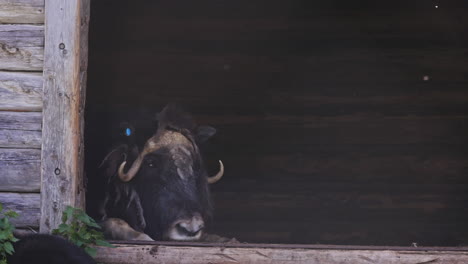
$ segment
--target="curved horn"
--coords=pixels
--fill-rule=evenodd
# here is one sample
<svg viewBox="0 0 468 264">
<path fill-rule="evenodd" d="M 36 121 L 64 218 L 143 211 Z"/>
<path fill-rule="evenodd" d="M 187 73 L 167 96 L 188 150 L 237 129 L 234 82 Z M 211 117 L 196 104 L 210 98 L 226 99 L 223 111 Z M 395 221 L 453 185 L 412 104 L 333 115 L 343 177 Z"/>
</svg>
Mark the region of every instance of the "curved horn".
<svg viewBox="0 0 468 264">
<path fill-rule="evenodd" d="M 122 180 L 123 182 L 127 182 L 134 178 L 134 177 L 140 168 L 143 160 L 144 155 L 140 154 L 134 162 L 131 167 L 127 173 L 124 172 L 124 168 L 126 164 L 126 161 L 123 161 L 119 167 L 118 171 L 118 175 L 121 181 Z"/>
<path fill-rule="evenodd" d="M 211 177 L 208 177 L 207 180 L 209 184 L 211 184 L 215 183 L 221 179 L 224 173 L 224 166 L 221 160 L 219 160 L 220 168 L 219 172 L 215 175 Z"/>
<path fill-rule="evenodd" d="M 133 179 L 140 168 L 142 164 L 144 158 L 147 154 L 157 150 L 161 147 L 160 145 L 156 143 L 157 141 L 155 137 L 152 137 L 147 141 L 143 150 L 138 156 L 127 173 L 124 172 L 124 168 L 126 164 L 126 161 L 123 161 L 119 167 L 118 171 L 118 175 L 120 179 L 124 182 L 127 182 Z"/>
</svg>

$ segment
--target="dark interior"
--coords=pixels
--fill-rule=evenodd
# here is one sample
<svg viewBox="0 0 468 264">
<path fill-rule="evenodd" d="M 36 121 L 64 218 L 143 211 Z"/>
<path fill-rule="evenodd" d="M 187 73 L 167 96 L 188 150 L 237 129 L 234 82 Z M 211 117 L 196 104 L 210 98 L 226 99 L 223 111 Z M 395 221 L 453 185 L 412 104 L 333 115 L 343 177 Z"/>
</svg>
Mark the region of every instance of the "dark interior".
<svg viewBox="0 0 468 264">
<path fill-rule="evenodd" d="M 412 242 L 422 246 L 456 246 L 468 244 L 468 4 L 465 0 L 432 1 L 428 0 L 364 1 L 311 0 L 187 1 L 132 1 L 92 0 L 91 15 L 86 120 L 86 164 L 88 179 L 88 211 L 93 210 L 99 189 L 93 170 L 103 158 L 115 131 L 115 122 L 127 118 L 143 127 L 168 102 L 177 102 L 194 114 L 199 123 L 215 126 L 219 131 L 205 147 L 208 171 L 216 172 L 218 158 L 224 161 L 226 172 L 223 180 L 211 186 L 215 205 L 215 217 L 210 232 L 234 238 L 242 242 L 412 246 Z"/>
</svg>

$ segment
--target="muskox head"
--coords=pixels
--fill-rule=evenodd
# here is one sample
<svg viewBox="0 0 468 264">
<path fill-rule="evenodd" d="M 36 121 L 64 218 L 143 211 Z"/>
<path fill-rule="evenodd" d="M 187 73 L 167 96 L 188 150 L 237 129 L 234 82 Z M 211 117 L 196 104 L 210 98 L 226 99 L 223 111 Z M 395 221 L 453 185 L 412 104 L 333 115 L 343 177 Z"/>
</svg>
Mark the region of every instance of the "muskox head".
<svg viewBox="0 0 468 264">
<path fill-rule="evenodd" d="M 204 166 L 198 144 L 215 134 L 215 129 L 207 126 L 197 126 L 191 116 L 176 106 L 171 104 L 165 107 L 162 112 L 158 114 L 157 119 L 158 126 L 156 131 L 146 142 L 141 151 L 136 151 L 124 153 L 124 161 L 118 166 L 117 175 L 121 182 L 131 185 L 138 195 L 146 224 L 144 232 L 154 239 L 175 240 L 198 240 L 201 236 L 206 223 L 210 220 L 212 213 L 212 207 L 208 185 L 217 181 L 222 177 L 224 169 L 220 160 L 220 170 L 216 175 L 209 177 Z"/>
</svg>

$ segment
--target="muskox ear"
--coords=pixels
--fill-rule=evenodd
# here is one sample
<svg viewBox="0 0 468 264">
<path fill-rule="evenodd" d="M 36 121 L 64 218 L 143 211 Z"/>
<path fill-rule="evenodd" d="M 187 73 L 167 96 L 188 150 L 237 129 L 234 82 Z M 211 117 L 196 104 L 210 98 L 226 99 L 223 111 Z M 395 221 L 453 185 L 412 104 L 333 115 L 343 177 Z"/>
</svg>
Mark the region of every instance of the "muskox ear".
<svg viewBox="0 0 468 264">
<path fill-rule="evenodd" d="M 202 143 L 209 139 L 211 137 L 216 133 L 216 129 L 210 126 L 198 126 L 196 132 L 196 141 L 200 143 Z"/>
</svg>

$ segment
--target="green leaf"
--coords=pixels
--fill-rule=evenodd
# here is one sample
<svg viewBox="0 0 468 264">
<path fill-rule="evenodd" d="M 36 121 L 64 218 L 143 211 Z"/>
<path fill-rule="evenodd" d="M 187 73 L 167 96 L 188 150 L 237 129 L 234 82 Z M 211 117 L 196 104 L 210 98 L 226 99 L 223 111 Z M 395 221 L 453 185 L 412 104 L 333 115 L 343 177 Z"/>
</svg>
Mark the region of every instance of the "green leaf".
<svg viewBox="0 0 468 264">
<path fill-rule="evenodd" d="M 62 217 L 62 223 L 65 223 L 69 220 L 67 219 L 72 219 L 73 214 L 74 212 L 74 208 L 70 206 L 67 206 L 63 212 Z"/>
<path fill-rule="evenodd" d="M 88 226 L 93 227 L 99 229 L 101 229 L 101 225 L 100 227 L 92 218 L 92 220 L 88 225 Z"/>
<path fill-rule="evenodd" d="M 82 214 L 78 214 L 77 217 L 77 219 L 81 221 L 83 223 L 87 225 L 91 223 L 90 221 L 90 217 L 86 216 L 88 215 Z"/>
<path fill-rule="evenodd" d="M 8 224 L 7 218 L 0 218 L 0 229 L 1 229 L 5 228 Z"/>
<path fill-rule="evenodd" d="M 83 249 L 90 255 L 90 256 L 94 258 L 95 257 L 97 253 L 97 249 L 95 248 L 89 247 L 87 247 Z"/>
<path fill-rule="evenodd" d="M 79 240 L 74 243 L 79 247 L 80 247 L 85 244 L 84 243 L 84 242 Z"/>
<path fill-rule="evenodd" d="M 96 240 L 95 242 L 97 246 L 103 246 L 107 247 L 116 248 L 115 246 L 104 240 Z"/>
<path fill-rule="evenodd" d="M 9 242 L 5 242 L 4 245 L 3 245 L 6 252 L 6 253 L 10 254 L 10 255 L 14 253 L 14 249 L 12 244 Z"/>
<path fill-rule="evenodd" d="M 70 206 L 67 206 L 62 215 L 62 222 L 57 229 L 52 230 L 54 234 L 58 234 L 69 240 L 69 241 L 82 248 L 89 254 L 93 257 L 96 253 L 98 251 L 94 248 L 90 247 L 90 245 L 96 245 L 100 246 L 115 247 L 103 239 L 105 238 L 102 232 L 98 231 L 102 228 L 97 224 L 95 220 L 86 214 L 83 210 L 74 208 Z"/>
<path fill-rule="evenodd" d="M 58 228 L 58 232 L 63 233 L 65 233 L 69 231 L 70 230 L 70 226 L 64 223 L 61 223 Z"/>
<path fill-rule="evenodd" d="M 17 212 L 10 210 L 6 212 L 5 211 L 5 216 L 12 218 L 15 218 L 19 216 L 19 214 Z"/>
</svg>

